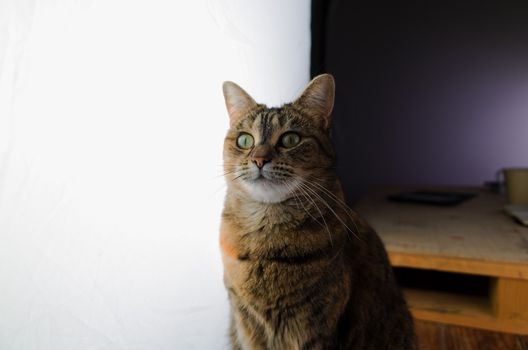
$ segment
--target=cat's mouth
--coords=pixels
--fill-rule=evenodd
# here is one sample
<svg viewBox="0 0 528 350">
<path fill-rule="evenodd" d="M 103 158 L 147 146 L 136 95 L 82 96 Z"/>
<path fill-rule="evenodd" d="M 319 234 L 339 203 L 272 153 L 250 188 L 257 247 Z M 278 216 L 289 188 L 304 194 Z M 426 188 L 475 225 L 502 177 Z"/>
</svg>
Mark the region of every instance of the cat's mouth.
<svg viewBox="0 0 528 350">
<path fill-rule="evenodd" d="M 256 182 L 260 182 L 266 184 L 278 184 L 282 182 L 283 182 L 273 176 L 273 174 L 271 171 L 267 171 L 264 169 L 259 169 L 258 173 L 255 176 L 252 180 L 252 181 Z"/>
<path fill-rule="evenodd" d="M 246 189 L 252 196 L 252 197 L 258 201 L 268 203 L 275 203 L 283 201 L 291 196 L 291 192 L 297 185 L 297 181 L 290 179 L 286 179 L 281 177 L 277 178 L 271 171 L 267 171 L 263 169 L 253 173 L 252 177 L 243 181 L 243 184 Z"/>
<path fill-rule="evenodd" d="M 255 183 L 268 184 L 279 184 L 280 182 L 279 180 L 274 178 L 271 176 L 261 172 L 261 173 L 258 174 L 256 178 L 252 179 L 251 181 Z"/>
</svg>

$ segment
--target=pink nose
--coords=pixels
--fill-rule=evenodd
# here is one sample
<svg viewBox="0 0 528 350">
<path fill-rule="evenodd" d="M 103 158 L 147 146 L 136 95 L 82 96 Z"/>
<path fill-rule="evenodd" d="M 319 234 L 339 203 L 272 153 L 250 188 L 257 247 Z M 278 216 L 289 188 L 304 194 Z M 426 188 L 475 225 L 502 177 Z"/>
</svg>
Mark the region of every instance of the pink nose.
<svg viewBox="0 0 528 350">
<path fill-rule="evenodd" d="M 264 144 L 256 146 L 251 156 L 251 159 L 254 164 L 260 169 L 262 169 L 264 165 L 272 160 L 272 147 L 268 144 Z"/>
<path fill-rule="evenodd" d="M 270 159 L 266 157 L 256 157 L 252 160 L 255 165 L 260 169 L 267 163 L 271 160 Z"/>
</svg>

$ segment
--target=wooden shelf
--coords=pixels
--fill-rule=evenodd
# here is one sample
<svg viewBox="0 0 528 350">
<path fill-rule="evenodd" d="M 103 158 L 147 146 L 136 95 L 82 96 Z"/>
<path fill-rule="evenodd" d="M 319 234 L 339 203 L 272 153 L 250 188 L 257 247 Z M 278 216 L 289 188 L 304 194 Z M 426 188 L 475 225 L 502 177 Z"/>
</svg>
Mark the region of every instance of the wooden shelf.
<svg viewBox="0 0 528 350">
<path fill-rule="evenodd" d="M 528 264 L 510 263 L 503 261 L 493 261 L 477 259 L 472 259 L 456 257 L 441 256 L 403 252 L 393 250 L 389 250 L 388 253 L 392 266 L 403 267 L 408 267 L 425 269 L 452 272 L 466 273 L 471 274 L 486 276 L 504 277 L 528 280 Z"/>
<path fill-rule="evenodd" d="M 489 289 L 485 296 L 415 288 L 404 288 L 404 293 L 414 317 L 418 319 L 511 333 L 528 334 L 528 228 L 519 225 L 503 213 L 504 197 L 476 188 L 446 188 L 446 191 L 477 192 L 477 197 L 454 207 L 439 207 L 415 204 L 396 203 L 386 200 L 388 195 L 413 189 L 405 188 L 393 188 L 370 193 L 354 209 L 369 221 L 385 243 L 391 263 L 395 267 L 484 276 L 489 278 Z"/>
<path fill-rule="evenodd" d="M 431 321 L 497 331 L 528 335 L 528 327 L 525 321 L 513 319 L 501 320 L 494 316 L 492 306 L 490 300 L 482 297 L 475 297 L 439 292 L 404 288 L 403 291 L 411 312 L 415 318 L 422 320 Z"/>
</svg>

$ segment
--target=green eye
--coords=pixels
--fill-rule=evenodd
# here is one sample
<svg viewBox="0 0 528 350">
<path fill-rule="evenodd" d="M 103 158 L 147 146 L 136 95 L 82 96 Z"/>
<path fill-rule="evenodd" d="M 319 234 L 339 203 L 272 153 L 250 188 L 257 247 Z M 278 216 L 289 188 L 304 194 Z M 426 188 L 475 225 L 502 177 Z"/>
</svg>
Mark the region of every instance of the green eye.
<svg viewBox="0 0 528 350">
<path fill-rule="evenodd" d="M 281 145 L 286 148 L 290 148 L 295 146 L 299 143 L 301 138 L 300 135 L 294 132 L 286 132 L 281 138 Z"/>
<path fill-rule="evenodd" d="M 253 137 L 249 134 L 245 133 L 241 133 L 238 137 L 236 143 L 238 147 L 244 149 L 248 149 L 252 147 L 254 143 L 254 141 Z"/>
</svg>

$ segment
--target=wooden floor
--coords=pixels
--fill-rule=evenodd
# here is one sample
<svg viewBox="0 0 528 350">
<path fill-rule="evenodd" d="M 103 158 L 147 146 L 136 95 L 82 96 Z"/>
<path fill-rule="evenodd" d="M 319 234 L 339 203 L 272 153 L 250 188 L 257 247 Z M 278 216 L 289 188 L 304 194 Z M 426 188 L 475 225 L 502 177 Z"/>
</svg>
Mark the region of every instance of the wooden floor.
<svg viewBox="0 0 528 350">
<path fill-rule="evenodd" d="M 520 336 L 512 334 L 500 333 L 474 329 L 423 321 L 415 321 L 415 330 L 419 346 L 419 350 L 528 350 L 528 336 Z"/>
</svg>

